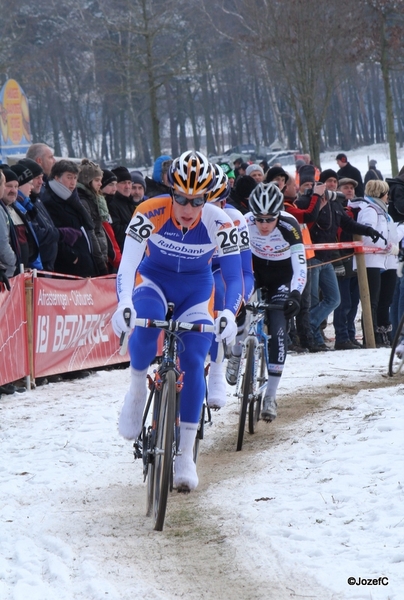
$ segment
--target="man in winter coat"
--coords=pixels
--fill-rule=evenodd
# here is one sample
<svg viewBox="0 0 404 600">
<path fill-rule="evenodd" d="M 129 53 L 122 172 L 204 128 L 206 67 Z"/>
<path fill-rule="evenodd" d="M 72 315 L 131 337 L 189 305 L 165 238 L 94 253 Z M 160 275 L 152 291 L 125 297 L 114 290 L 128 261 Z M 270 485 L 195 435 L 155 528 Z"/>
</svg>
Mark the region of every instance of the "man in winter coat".
<svg viewBox="0 0 404 600">
<path fill-rule="evenodd" d="M 349 178 L 355 180 L 358 184 L 356 191 L 357 197 L 363 197 L 364 193 L 364 186 L 362 176 L 359 170 L 349 163 L 346 154 L 342 153 L 339 153 L 336 158 L 336 160 L 340 168 L 337 172 L 339 179 L 345 178 Z"/>
<path fill-rule="evenodd" d="M 364 182 L 365 186 L 368 181 L 373 180 L 382 180 L 384 179 L 382 173 L 376 167 L 377 161 L 373 159 L 369 161 L 369 169 L 365 175 Z"/>
<path fill-rule="evenodd" d="M 4 210 L 6 210 L 9 219 L 10 231 L 10 244 L 17 257 L 17 262 L 15 274 L 19 274 L 19 265 L 22 264 L 26 268 L 35 268 L 42 269 L 42 264 L 40 260 L 38 242 L 29 219 L 25 208 L 17 202 L 19 186 L 19 175 L 6 165 L 3 171 L 6 181 L 5 188 L 1 202 Z M 32 180 L 32 172 L 30 176 Z"/>
<path fill-rule="evenodd" d="M 112 219 L 112 225 L 115 235 L 115 237 L 122 253 L 124 243 L 126 236 L 126 230 L 128 225 L 137 206 L 131 195 L 132 185 L 132 181 L 130 173 L 127 168 L 122 165 L 112 170 L 117 179 L 117 190 L 112 199 L 108 200 L 108 207 L 110 215 Z"/>
<path fill-rule="evenodd" d="M 142 202 L 148 198 L 145 195 L 146 187 L 146 183 L 144 177 L 140 171 L 132 171 L 131 174 L 132 186 L 131 195 L 137 206 Z"/>
<path fill-rule="evenodd" d="M 14 275 L 16 268 L 16 256 L 10 244 L 10 224 L 8 214 L 1 205 L 0 207 L 0 283 L 4 284 L 7 289 L 10 290 L 10 285 L 8 279 Z M 2 171 L 0 169 L 0 202 L 3 196 L 5 188 L 5 177 Z"/>
<path fill-rule="evenodd" d="M 43 182 L 43 171 L 41 166 L 35 161 L 27 158 L 18 161 L 17 165 L 22 166 L 32 172 L 33 178 L 31 181 L 31 190 L 28 198 L 24 201 L 24 205 L 27 210 L 38 241 L 44 271 L 54 271 L 54 266 L 58 250 L 59 239 L 63 236 L 62 232 L 57 229 L 52 220 L 44 204 L 40 199 L 40 194 Z"/>
</svg>

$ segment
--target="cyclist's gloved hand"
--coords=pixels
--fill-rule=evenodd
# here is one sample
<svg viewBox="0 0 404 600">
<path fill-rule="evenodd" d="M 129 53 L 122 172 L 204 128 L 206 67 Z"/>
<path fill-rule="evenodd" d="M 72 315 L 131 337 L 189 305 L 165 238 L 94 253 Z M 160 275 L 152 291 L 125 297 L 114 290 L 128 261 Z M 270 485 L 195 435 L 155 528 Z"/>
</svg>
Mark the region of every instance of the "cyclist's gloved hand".
<svg viewBox="0 0 404 600">
<path fill-rule="evenodd" d="M 234 341 L 236 337 L 237 333 L 237 326 L 235 316 L 229 309 L 224 309 L 221 313 L 215 320 L 215 326 L 216 342 L 225 341 L 227 345 L 231 345 Z M 226 325 L 222 332 L 220 332 L 221 322 L 224 318 L 226 321 Z"/>
<path fill-rule="evenodd" d="M 134 328 L 136 316 L 136 312 L 134 308 L 132 303 L 122 301 L 118 305 L 118 307 L 112 317 L 112 325 L 115 335 L 120 337 L 122 333 L 129 333 Z M 130 312 L 130 318 L 128 325 L 125 320 L 124 313 L 127 308 Z"/>
<path fill-rule="evenodd" d="M 300 309 L 301 295 L 297 290 L 290 291 L 289 298 L 285 302 L 283 308 L 284 314 L 286 319 L 290 319 L 297 315 Z"/>
<path fill-rule="evenodd" d="M 371 227 L 368 227 L 366 230 L 366 235 L 371 238 L 373 243 L 376 243 L 379 239 L 383 239 L 385 243 L 385 245 L 387 245 L 387 241 L 383 235 L 376 230 Z"/>
<path fill-rule="evenodd" d="M 9 280 L 4 270 L 0 270 L 0 283 L 3 283 L 7 289 L 9 292 L 11 288 L 10 285 Z"/>
</svg>

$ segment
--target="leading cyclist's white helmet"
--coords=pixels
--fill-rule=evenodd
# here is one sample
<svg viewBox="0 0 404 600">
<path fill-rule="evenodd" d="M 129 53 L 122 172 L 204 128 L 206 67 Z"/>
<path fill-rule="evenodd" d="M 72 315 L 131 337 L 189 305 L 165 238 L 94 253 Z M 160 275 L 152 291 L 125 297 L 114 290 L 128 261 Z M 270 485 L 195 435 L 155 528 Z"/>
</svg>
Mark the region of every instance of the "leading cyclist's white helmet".
<svg viewBox="0 0 404 600">
<path fill-rule="evenodd" d="M 278 186 L 274 183 L 259 183 L 250 194 L 249 199 L 249 207 L 254 216 L 265 215 L 270 215 L 277 216 L 282 209 L 283 205 L 283 195 Z"/>
</svg>

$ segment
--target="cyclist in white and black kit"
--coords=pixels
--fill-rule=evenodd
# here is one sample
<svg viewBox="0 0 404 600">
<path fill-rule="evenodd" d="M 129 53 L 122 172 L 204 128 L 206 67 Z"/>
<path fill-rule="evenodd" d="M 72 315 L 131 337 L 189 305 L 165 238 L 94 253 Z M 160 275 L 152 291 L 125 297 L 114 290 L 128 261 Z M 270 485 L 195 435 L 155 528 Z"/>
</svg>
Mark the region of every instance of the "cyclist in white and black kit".
<svg viewBox="0 0 404 600">
<path fill-rule="evenodd" d="M 287 353 L 287 320 L 295 316 L 299 311 L 301 294 L 306 284 L 307 268 L 304 247 L 300 227 L 296 219 L 290 214 L 281 210 L 283 206 L 283 195 L 275 183 L 259 183 L 249 197 L 250 212 L 245 215 L 249 229 L 250 245 L 253 257 L 253 265 L 256 289 L 261 289 L 264 301 L 271 304 L 279 304 L 284 309 L 268 311 L 266 319 L 271 340 L 269 349 L 268 381 L 263 402 L 261 416 L 266 421 L 273 421 L 277 415 L 277 406 L 276 395 Z M 240 359 L 236 354 L 241 353 L 241 347 L 236 345 L 233 349 L 233 356 L 229 359 L 227 377 L 229 383 L 235 383 L 234 376 L 237 372 Z"/>
</svg>

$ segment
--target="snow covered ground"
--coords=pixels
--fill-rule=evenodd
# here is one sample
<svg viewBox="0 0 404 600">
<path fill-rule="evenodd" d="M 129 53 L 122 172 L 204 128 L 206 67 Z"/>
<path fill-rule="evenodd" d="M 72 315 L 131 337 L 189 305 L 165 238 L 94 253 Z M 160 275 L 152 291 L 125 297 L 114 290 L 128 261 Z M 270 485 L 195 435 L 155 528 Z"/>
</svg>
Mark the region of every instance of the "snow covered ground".
<svg viewBox="0 0 404 600">
<path fill-rule="evenodd" d="M 0 471 L 0 598 L 6 600 L 70 600 L 131 599 L 140 595 L 152 599 L 193 598 L 279 599 L 300 597 L 324 599 L 402 599 L 404 586 L 403 444 L 404 402 L 404 381 L 385 378 L 389 350 L 376 349 L 289 356 L 279 392 L 279 418 L 271 424 L 259 423 L 256 435 L 247 435 L 242 453 L 235 453 L 238 405 L 229 386 L 227 406 L 213 415 L 213 425 L 208 427 L 199 460 L 200 487 L 190 496 L 171 494 L 164 532 L 154 532 L 145 514 L 145 491 L 139 462 L 133 463 L 130 444 L 117 434 L 117 418 L 129 377 L 128 370 L 98 371 L 86 379 L 47 385 L 21 395 L 2 397 L 0 433 L 2 464 Z M 377 581 L 377 585 L 347 585 L 348 578 Z"/>
</svg>

